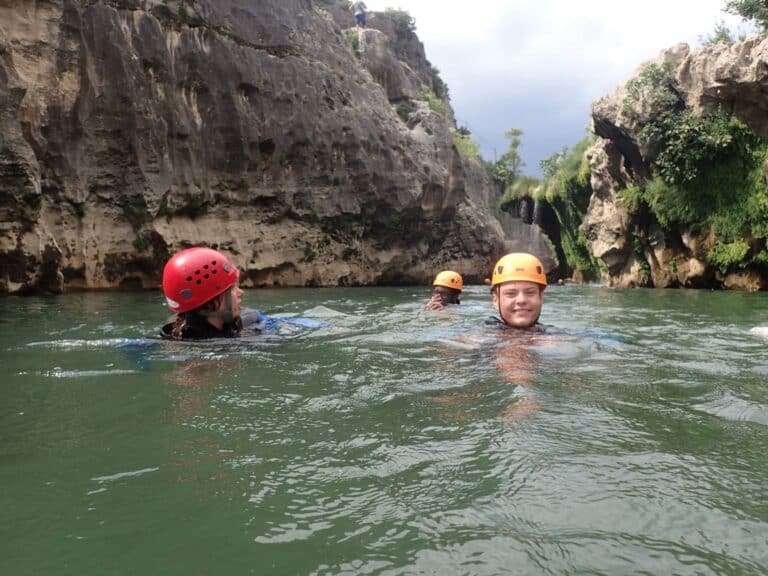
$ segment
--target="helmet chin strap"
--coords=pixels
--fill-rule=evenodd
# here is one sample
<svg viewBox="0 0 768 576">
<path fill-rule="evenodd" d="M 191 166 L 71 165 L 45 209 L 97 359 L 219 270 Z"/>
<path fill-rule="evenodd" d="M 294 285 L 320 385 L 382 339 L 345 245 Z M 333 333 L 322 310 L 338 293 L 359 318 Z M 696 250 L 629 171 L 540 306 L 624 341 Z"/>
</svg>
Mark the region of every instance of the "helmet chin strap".
<svg viewBox="0 0 768 576">
<path fill-rule="evenodd" d="M 201 310 L 199 315 L 209 318 L 221 319 L 226 324 L 232 323 L 234 319 L 232 308 L 232 290 L 228 289 L 224 294 L 225 300 L 225 306 L 224 310 Z"/>
<path fill-rule="evenodd" d="M 499 318 L 501 319 L 504 324 L 509 325 L 509 324 L 504 317 L 501 310 L 500 293 L 500 291 L 497 286 L 496 296 L 497 298 L 497 305 L 499 314 Z"/>
</svg>

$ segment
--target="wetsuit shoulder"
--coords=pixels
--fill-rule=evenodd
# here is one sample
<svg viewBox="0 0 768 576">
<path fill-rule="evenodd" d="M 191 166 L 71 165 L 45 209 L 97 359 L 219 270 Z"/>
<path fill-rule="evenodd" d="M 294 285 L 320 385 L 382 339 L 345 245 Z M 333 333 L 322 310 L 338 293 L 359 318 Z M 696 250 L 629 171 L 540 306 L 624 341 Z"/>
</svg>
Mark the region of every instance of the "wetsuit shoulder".
<svg viewBox="0 0 768 576">
<path fill-rule="evenodd" d="M 261 310 L 246 308 L 241 311 L 241 316 L 240 316 L 244 330 L 251 332 L 262 332 L 266 330 L 270 330 L 275 328 L 278 320 L 263 313 Z"/>
<path fill-rule="evenodd" d="M 220 330 L 208 322 L 205 318 L 194 315 L 189 315 L 181 332 L 181 340 L 198 340 L 218 338 L 231 338 L 239 336 L 242 329 L 242 325 L 239 319 L 232 323 L 227 324 Z M 161 330 L 161 336 L 167 339 L 171 339 L 175 320 L 163 326 Z"/>
<path fill-rule="evenodd" d="M 496 316 L 487 318 L 483 324 L 491 329 L 506 330 L 515 330 L 521 332 L 531 332 L 538 333 L 549 332 L 552 326 L 536 323 L 534 325 L 527 328 L 517 328 L 509 325 Z"/>
</svg>

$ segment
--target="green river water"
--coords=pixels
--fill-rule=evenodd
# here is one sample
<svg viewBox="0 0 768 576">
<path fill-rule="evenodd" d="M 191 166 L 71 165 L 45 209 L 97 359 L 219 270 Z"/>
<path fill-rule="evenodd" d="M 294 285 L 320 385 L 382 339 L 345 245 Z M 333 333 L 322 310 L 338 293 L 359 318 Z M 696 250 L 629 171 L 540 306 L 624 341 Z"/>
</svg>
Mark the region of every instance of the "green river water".
<svg viewBox="0 0 768 576">
<path fill-rule="evenodd" d="M 768 575 L 768 340 L 750 329 L 768 324 L 768 295 L 701 291 L 618 290 L 570 285 L 546 290 L 542 321 L 560 329 L 541 336 L 520 338 L 481 327 L 491 310 L 485 287 L 469 287 L 461 307 L 441 312 L 422 311 L 429 288 L 298 289 L 246 291 L 243 304 L 272 313 L 309 317 L 331 325 L 321 329 L 289 328 L 276 335 L 218 343 L 173 343 L 151 340 L 167 314 L 159 293 L 68 294 L 54 298 L 0 298 L 0 575 L 439 574 L 623 574 Z"/>
</svg>

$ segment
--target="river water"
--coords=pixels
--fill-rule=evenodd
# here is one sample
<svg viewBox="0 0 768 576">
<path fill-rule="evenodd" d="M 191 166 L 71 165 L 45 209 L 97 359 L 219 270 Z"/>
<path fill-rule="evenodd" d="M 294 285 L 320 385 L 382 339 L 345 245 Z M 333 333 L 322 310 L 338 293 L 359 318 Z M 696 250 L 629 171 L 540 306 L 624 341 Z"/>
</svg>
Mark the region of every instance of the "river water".
<svg viewBox="0 0 768 576">
<path fill-rule="evenodd" d="M 164 574 L 471 574 L 767 574 L 768 566 L 768 340 L 750 329 L 768 324 L 768 295 L 701 291 L 620 290 L 570 285 L 546 290 L 542 321 L 558 328 L 543 335 L 521 338 L 481 326 L 491 311 L 485 287 L 469 287 L 461 307 L 441 312 L 422 311 L 428 288 L 299 289 L 247 291 L 243 303 L 278 315 L 310 317 L 328 325 L 313 329 L 287 325 L 277 335 L 220 343 L 169 343 L 151 339 L 167 315 L 159 293 L 74 294 L 48 298 L 0 298 L 0 486 L 0 574 Z"/>
</svg>

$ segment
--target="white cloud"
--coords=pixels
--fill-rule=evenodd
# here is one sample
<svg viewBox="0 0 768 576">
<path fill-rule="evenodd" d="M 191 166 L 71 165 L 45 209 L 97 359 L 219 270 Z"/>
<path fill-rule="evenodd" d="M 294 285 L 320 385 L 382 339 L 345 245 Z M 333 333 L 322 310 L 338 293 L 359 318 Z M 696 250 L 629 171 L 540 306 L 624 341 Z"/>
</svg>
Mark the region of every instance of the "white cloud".
<svg viewBox="0 0 768 576">
<path fill-rule="evenodd" d="M 723 21 L 736 32 L 752 32 L 738 17 L 722 13 L 725 0 L 647 0 L 640 4 L 623 0 L 487 0 L 475 2 L 439 0 L 369 0 L 368 5 L 373 11 L 393 7 L 406 9 L 415 19 L 418 34 L 425 46 L 427 57 L 440 71 L 449 88 L 457 118 L 471 129 L 487 158 L 493 158 L 493 149 L 502 151 L 507 147 L 503 132 L 511 127 L 524 127 L 522 151 L 531 172 L 536 172 L 541 158 L 581 139 L 589 119 L 589 107 L 592 101 L 608 93 L 628 79 L 636 68 L 666 48 L 683 41 L 695 47 Z"/>
</svg>

